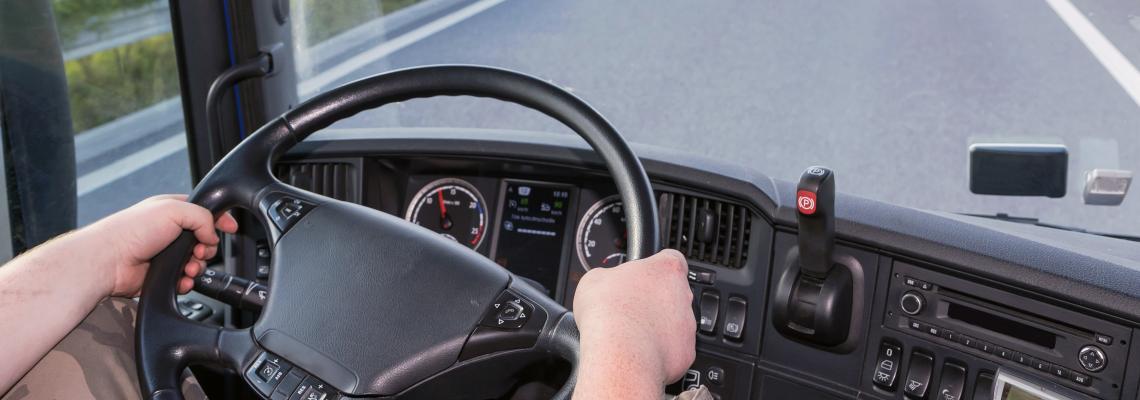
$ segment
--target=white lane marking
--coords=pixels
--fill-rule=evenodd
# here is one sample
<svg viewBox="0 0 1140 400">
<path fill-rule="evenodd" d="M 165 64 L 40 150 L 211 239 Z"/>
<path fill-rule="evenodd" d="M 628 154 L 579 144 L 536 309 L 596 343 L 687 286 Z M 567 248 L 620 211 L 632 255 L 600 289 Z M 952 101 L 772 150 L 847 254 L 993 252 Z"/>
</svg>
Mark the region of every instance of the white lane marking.
<svg viewBox="0 0 1140 400">
<path fill-rule="evenodd" d="M 134 173 L 160 160 L 186 148 L 186 137 L 184 131 L 129 155 L 84 175 L 77 180 L 77 197 L 81 197 L 110 183 Z"/>
<path fill-rule="evenodd" d="M 1054 11 L 1126 92 L 1136 104 L 1140 107 L 1140 72 L 1069 0 L 1045 0 Z"/>
<path fill-rule="evenodd" d="M 299 92 L 302 99 L 307 98 L 321 89 L 347 76 L 353 72 L 367 65 L 375 62 L 393 53 L 469 18 L 504 1 L 505 0 L 482 0 L 433 21 L 370 49 L 332 67 L 301 83 Z"/>
<path fill-rule="evenodd" d="M 505 0 L 482 0 L 477 2 L 383 43 L 313 77 L 300 83 L 299 91 L 302 98 L 308 97 L 316 91 L 338 80 L 367 65 L 469 18 Z M 81 197 L 138 171 L 185 148 L 185 132 L 182 132 L 84 175 L 77 179 L 77 197 Z"/>
</svg>

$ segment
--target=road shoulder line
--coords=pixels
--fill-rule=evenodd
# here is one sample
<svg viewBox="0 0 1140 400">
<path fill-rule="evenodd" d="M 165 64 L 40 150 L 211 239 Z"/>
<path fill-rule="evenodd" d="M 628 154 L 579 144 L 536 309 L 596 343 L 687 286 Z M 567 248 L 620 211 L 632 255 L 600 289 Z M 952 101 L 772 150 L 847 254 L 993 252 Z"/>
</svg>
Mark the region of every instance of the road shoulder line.
<svg viewBox="0 0 1140 400">
<path fill-rule="evenodd" d="M 300 97 L 304 100 L 329 85 L 347 76 L 353 72 L 369 64 L 379 60 L 406 47 L 463 21 L 505 1 L 503 0 L 481 0 L 401 35 L 386 41 L 375 47 L 359 54 L 302 82 L 299 88 Z"/>
<path fill-rule="evenodd" d="M 1140 71 L 1085 17 L 1083 13 L 1068 0 L 1045 0 L 1053 10 L 1132 99 L 1140 107 Z"/>
</svg>

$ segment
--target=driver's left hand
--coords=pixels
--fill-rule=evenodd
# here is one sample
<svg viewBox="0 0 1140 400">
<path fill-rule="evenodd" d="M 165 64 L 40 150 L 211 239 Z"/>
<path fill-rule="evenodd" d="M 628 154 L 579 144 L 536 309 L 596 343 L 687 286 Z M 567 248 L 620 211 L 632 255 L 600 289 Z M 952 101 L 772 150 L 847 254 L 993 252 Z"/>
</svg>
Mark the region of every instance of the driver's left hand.
<svg viewBox="0 0 1140 400">
<path fill-rule="evenodd" d="M 186 201 L 187 195 L 159 195 L 142 201 L 128 208 L 111 215 L 75 233 L 86 237 L 77 255 L 83 262 L 109 269 L 102 275 L 107 277 L 107 294 L 111 296 L 134 297 L 139 295 L 151 259 L 170 244 L 185 230 L 191 230 L 199 243 L 193 248 L 193 256 L 185 266 L 185 276 L 178 282 L 179 293 L 185 293 L 193 288 L 193 278 L 205 268 L 205 262 L 216 254 L 220 239 L 215 229 L 228 233 L 236 233 L 237 221 L 227 213 L 215 219 L 209 210 Z"/>
</svg>

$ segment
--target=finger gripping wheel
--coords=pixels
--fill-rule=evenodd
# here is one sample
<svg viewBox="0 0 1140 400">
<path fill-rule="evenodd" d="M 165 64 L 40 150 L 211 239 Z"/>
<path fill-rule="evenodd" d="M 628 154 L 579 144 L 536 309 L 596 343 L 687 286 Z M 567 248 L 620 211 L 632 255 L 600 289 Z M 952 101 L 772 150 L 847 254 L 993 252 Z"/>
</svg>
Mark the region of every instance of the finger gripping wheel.
<svg viewBox="0 0 1140 400">
<path fill-rule="evenodd" d="M 319 95 L 260 128 L 217 164 L 195 189 L 189 199 L 218 215 L 234 207 L 250 210 L 270 231 L 275 252 L 272 269 L 273 291 L 258 322 L 250 329 L 224 329 L 181 318 L 175 305 L 176 285 L 195 242 L 188 232 L 153 259 L 140 297 L 136 349 L 141 390 L 145 398 L 180 399 L 179 377 L 188 364 L 208 363 L 246 372 L 256 358 L 270 352 L 341 393 L 352 396 L 396 396 L 429 382 L 429 378 L 494 355 L 457 361 L 467 337 L 475 330 L 484 308 L 506 289 L 525 295 L 530 292 L 490 260 L 393 216 L 287 187 L 271 175 L 271 166 L 296 143 L 341 119 L 394 102 L 438 96 L 478 96 L 513 102 L 541 112 L 569 126 L 590 144 L 611 173 L 623 201 L 627 224 L 629 257 L 637 259 L 658 251 L 658 222 L 652 189 L 640 162 L 614 128 L 585 102 L 549 82 L 512 71 L 478 66 L 430 66 L 395 71 L 364 78 Z M 577 367 L 577 328 L 568 312 L 550 299 L 530 297 L 546 316 L 531 350 L 564 358 Z M 303 200 L 312 207 L 296 222 L 279 229 L 271 221 L 266 205 L 282 196 Z M 320 309 L 337 318 L 335 324 L 297 317 Z M 418 307 L 441 311 L 410 315 L 388 313 Z M 569 397 L 573 378 L 558 395 Z M 341 291 L 335 296 L 307 295 Z M 445 288 L 449 291 L 430 291 L 422 288 Z"/>
</svg>

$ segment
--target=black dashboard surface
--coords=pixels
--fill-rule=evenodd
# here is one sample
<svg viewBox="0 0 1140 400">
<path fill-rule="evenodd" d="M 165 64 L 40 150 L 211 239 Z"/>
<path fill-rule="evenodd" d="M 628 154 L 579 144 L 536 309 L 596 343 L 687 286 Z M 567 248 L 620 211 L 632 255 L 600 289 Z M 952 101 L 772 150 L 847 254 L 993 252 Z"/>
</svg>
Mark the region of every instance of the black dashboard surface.
<svg viewBox="0 0 1140 400">
<path fill-rule="evenodd" d="M 1088 329 L 1061 329 L 1056 337 L 1079 345 L 1099 339 L 1093 335 L 1112 331 L 1116 339 L 1100 345 L 1110 358 L 1108 370 L 1083 373 L 1065 345 L 1024 351 L 1059 368 L 1055 380 L 1043 373 L 1038 378 L 1092 397 L 1136 399 L 1140 376 L 1140 356 L 1128 344 L 1140 322 L 1140 245 L 1134 242 L 1020 224 L 901 207 L 840 193 L 836 201 L 837 253 L 861 264 L 864 307 L 855 318 L 861 323 L 853 345 L 839 352 L 785 338 L 771 326 L 769 292 L 796 240 L 795 183 L 773 179 L 751 169 L 652 146 L 634 145 L 660 197 L 662 219 L 669 219 L 670 206 L 747 211 L 747 229 L 729 230 L 722 238 L 748 237 L 736 247 L 705 246 L 678 232 L 688 242 L 664 240 L 690 255 L 694 270 L 715 275 L 714 282 L 693 282 L 695 298 L 714 298 L 721 315 L 711 331 L 698 333 L 698 359 L 692 371 L 723 398 L 903 398 L 903 387 L 872 384 L 885 347 L 913 354 L 929 354 L 941 372 L 927 385 L 953 389 L 954 372 L 959 366 L 966 371 L 964 399 L 999 369 L 1019 369 L 1035 374 L 1033 366 L 1015 363 L 995 353 L 907 329 L 908 321 L 919 322 L 919 315 L 901 319 L 894 301 L 911 275 L 929 276 L 933 287 L 916 290 L 933 302 L 955 303 L 963 293 L 979 304 L 1009 309 L 1056 310 L 1093 321 Z M 478 188 L 486 199 L 488 242 L 475 250 L 494 259 L 512 255 L 503 245 L 520 243 L 516 234 L 502 231 L 508 201 L 518 201 L 519 185 L 561 188 L 566 191 L 564 220 L 553 219 L 547 242 L 532 245 L 536 252 L 512 259 L 542 259 L 534 265 L 507 264 L 512 271 L 540 282 L 557 299 L 571 305 L 574 286 L 585 270 L 574 249 L 579 220 L 594 205 L 614 192 L 599 160 L 579 138 L 566 135 L 515 131 L 421 128 L 329 130 L 314 135 L 291 151 L 284 164 L 342 163 L 348 166 L 348 187 L 339 197 L 404 217 L 412 197 L 426 184 L 444 177 L 460 178 Z M 1023 345 L 1015 336 L 987 331 L 973 335 L 1012 348 Z M 1052 324 L 1045 311 L 1025 312 L 1027 324 Z M 721 250 L 745 253 L 739 265 L 726 262 Z M 943 309 L 936 316 L 938 324 L 958 324 Z M 899 372 L 912 367 L 909 359 L 900 361 Z M 1092 384 L 1081 385 L 1077 376 L 1091 376 Z M 738 326 L 735 319 L 726 321 L 728 313 L 741 313 Z"/>
</svg>

